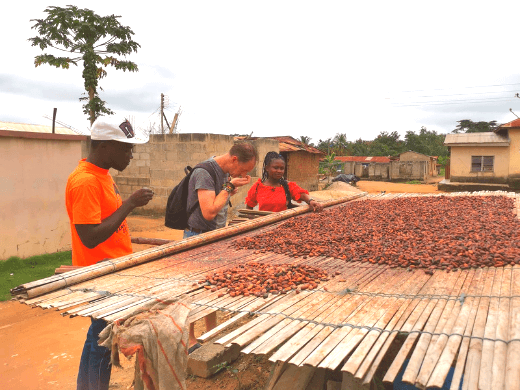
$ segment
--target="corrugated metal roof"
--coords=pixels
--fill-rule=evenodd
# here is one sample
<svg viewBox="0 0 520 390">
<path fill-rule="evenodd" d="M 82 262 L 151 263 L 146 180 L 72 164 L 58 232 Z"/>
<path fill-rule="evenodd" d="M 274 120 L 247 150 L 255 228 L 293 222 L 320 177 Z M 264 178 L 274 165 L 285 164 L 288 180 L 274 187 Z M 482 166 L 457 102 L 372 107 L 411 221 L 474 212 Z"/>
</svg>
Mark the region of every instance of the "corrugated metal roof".
<svg viewBox="0 0 520 390">
<path fill-rule="evenodd" d="M 20 123 L 6 122 L 0 121 L 0 130 L 17 131 L 23 132 L 44 133 L 52 133 L 52 126 L 38 125 Z M 73 135 L 77 135 L 79 134 L 69 129 L 64 127 L 60 127 L 56 126 L 55 129 L 55 134 Z"/>
<path fill-rule="evenodd" d="M 480 146 L 484 145 L 501 146 L 509 146 L 510 142 L 510 138 L 505 138 L 493 132 L 481 132 L 479 133 L 448 134 L 447 133 L 445 140 L 444 145 L 449 146 L 469 146 L 476 145 Z"/>
<path fill-rule="evenodd" d="M 381 163 L 388 163 L 390 162 L 390 158 L 385 156 L 337 156 L 334 160 L 339 160 L 345 162 L 352 162 L 350 161 L 368 163 L 374 162 Z"/>
<path fill-rule="evenodd" d="M 235 140 L 242 140 L 246 139 L 255 140 L 260 138 L 273 139 L 277 140 L 279 143 L 279 152 L 294 152 L 303 151 L 316 154 L 325 154 L 325 153 L 311 146 L 306 145 L 290 136 L 268 137 L 255 137 L 235 136 Z"/>
</svg>

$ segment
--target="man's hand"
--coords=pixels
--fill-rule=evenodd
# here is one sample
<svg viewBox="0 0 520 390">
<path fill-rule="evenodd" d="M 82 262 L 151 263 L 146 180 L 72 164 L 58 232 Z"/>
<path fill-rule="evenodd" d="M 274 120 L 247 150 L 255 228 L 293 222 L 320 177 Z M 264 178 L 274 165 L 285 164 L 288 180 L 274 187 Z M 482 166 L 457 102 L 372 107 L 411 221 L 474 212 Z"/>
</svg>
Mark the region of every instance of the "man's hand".
<svg viewBox="0 0 520 390">
<path fill-rule="evenodd" d="M 134 207 L 132 208 L 141 207 L 149 203 L 149 202 L 153 197 L 154 193 L 152 189 L 147 188 L 143 188 L 141 189 L 136 191 L 126 200 Z"/>
<path fill-rule="evenodd" d="M 241 186 L 249 184 L 251 180 L 251 176 L 247 175 L 244 177 L 239 177 L 233 178 L 229 181 L 236 187 L 241 187 Z"/>
</svg>

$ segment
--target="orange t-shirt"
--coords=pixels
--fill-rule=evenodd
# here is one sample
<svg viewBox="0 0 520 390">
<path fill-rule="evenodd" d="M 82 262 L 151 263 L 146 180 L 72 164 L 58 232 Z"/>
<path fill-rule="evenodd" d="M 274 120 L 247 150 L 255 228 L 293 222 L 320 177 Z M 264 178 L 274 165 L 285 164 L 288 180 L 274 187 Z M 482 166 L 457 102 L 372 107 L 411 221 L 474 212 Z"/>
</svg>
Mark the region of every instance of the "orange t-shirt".
<svg viewBox="0 0 520 390">
<path fill-rule="evenodd" d="M 92 249 L 87 248 L 80 240 L 74 224 L 99 224 L 117 210 L 122 204 L 122 199 L 115 183 L 107 170 L 90 163 L 83 159 L 68 178 L 66 189 L 66 206 L 71 226 L 72 242 L 72 265 L 85 266 L 94 264 L 101 260 L 108 258 L 115 258 L 132 253 L 131 241 L 126 219 L 120 226 L 108 239 Z"/>
</svg>

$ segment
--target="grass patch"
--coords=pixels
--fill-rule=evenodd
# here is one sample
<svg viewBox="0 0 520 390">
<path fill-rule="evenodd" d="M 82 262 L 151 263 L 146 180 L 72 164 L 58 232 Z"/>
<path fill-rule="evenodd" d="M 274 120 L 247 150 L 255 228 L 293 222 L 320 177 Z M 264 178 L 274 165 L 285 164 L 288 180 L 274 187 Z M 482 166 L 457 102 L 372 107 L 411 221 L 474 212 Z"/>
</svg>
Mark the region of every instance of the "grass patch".
<svg viewBox="0 0 520 390">
<path fill-rule="evenodd" d="M 412 181 L 408 181 L 404 184 L 422 184 L 422 182 L 417 180 L 410 180 Z"/>
<path fill-rule="evenodd" d="M 0 301 L 9 300 L 11 297 L 9 290 L 22 284 L 41 279 L 53 275 L 56 268 L 62 265 L 72 265 L 72 258 L 71 251 L 64 251 L 51 254 L 47 254 L 35 256 L 24 259 L 17 257 L 11 257 L 5 261 L 0 261 Z"/>
</svg>

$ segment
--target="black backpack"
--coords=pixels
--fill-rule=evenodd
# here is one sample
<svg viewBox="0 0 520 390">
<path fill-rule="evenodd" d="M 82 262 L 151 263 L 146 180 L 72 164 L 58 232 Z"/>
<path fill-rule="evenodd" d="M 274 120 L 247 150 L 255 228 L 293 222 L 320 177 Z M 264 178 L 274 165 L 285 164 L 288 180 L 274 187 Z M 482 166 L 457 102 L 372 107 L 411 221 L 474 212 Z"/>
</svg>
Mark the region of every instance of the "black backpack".
<svg viewBox="0 0 520 390">
<path fill-rule="evenodd" d="M 165 216 L 165 226 L 174 229 L 183 230 L 188 227 L 187 223 L 190 215 L 195 211 L 198 206 L 198 200 L 191 210 L 187 210 L 188 187 L 189 181 L 193 172 L 196 168 L 203 168 L 210 174 L 215 184 L 215 193 L 217 194 L 221 191 L 220 186 L 217 187 L 216 173 L 210 162 L 204 162 L 197 164 L 193 169 L 188 165 L 185 169 L 186 176 L 172 190 L 168 198 Z"/>
</svg>

